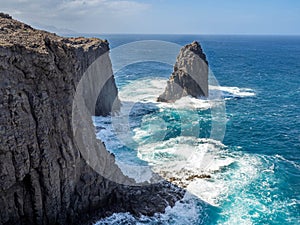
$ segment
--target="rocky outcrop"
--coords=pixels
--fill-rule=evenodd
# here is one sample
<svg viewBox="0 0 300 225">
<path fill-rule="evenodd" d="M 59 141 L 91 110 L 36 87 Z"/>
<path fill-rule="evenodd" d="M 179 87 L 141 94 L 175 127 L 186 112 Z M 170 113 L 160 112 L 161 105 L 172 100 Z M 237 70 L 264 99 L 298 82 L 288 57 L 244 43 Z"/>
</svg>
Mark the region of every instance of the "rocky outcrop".
<svg viewBox="0 0 300 225">
<path fill-rule="evenodd" d="M 106 66 L 103 73 L 91 83 L 87 82 L 82 91 L 82 97 L 93 96 L 84 101 L 86 108 L 91 114 L 106 115 L 110 113 L 114 101 L 117 110 L 118 104 L 117 91 L 113 76 L 109 78 L 103 76 L 112 72 L 108 53 L 109 49 L 108 43 L 95 38 L 63 38 L 47 32 L 36 30 L 1 13 L 0 18 L 0 207 L 0 224 L 87 224 L 86 221 L 108 215 L 114 212 L 127 211 L 138 215 L 143 214 L 152 215 L 156 212 L 162 212 L 168 204 L 174 205 L 175 201 L 181 198 L 184 192 L 169 183 L 163 181 L 154 185 L 130 187 L 133 181 L 124 175 L 114 162 L 114 158 L 105 148 L 102 142 L 96 140 L 94 128 L 90 116 L 86 116 L 82 120 L 72 121 L 73 98 L 76 92 L 76 87 L 87 69 L 91 65 L 101 56 Z M 88 152 L 95 152 L 97 157 L 90 161 L 86 159 L 82 150 L 85 146 Z M 85 129 L 72 131 L 72 127 L 77 124 L 82 125 Z M 102 168 L 104 176 L 95 170 L 95 163 Z M 121 181 L 122 185 L 112 181 L 111 176 L 118 177 Z M 100 95 L 98 86 L 102 86 Z"/>
<path fill-rule="evenodd" d="M 158 97 L 157 101 L 162 102 L 173 102 L 185 96 L 189 95 L 195 97 L 208 96 L 208 63 L 200 45 L 198 42 L 194 41 L 194 42 L 185 46 L 181 49 L 174 66 L 174 70 L 169 79 L 167 85 L 164 92 Z"/>
</svg>

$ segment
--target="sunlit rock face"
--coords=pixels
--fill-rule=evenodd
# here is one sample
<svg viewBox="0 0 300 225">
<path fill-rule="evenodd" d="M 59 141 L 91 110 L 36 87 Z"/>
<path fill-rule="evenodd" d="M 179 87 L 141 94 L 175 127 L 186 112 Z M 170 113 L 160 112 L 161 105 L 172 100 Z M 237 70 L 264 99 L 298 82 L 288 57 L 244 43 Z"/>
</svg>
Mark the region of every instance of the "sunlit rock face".
<svg viewBox="0 0 300 225">
<path fill-rule="evenodd" d="M 198 42 L 194 41 L 194 42 L 183 47 L 180 51 L 175 64 L 173 72 L 170 77 L 164 92 L 158 98 L 158 102 L 173 102 L 185 96 L 189 95 L 193 97 L 208 97 L 208 63 L 201 47 Z"/>
</svg>

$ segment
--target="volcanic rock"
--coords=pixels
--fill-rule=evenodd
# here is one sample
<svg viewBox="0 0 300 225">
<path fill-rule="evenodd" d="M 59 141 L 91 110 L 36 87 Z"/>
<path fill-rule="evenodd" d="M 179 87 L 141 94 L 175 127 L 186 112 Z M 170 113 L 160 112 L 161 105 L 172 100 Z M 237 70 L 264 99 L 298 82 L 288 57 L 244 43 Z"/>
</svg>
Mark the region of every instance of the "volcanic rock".
<svg viewBox="0 0 300 225">
<path fill-rule="evenodd" d="M 107 151 L 103 143 L 96 138 L 91 115 L 107 115 L 111 113 L 113 104 L 118 109 L 118 98 L 109 56 L 109 46 L 107 42 L 96 38 L 64 38 L 48 32 L 37 30 L 13 19 L 7 14 L 0 13 L 0 207 L 0 224 L 6 225 L 23 224 L 85 224 L 92 219 L 97 219 L 115 212 L 130 212 L 136 215 L 152 215 L 156 212 L 163 212 L 168 205 L 172 205 L 183 196 L 184 192 L 170 183 L 163 181 L 159 183 L 145 186 L 132 186 L 133 180 L 125 176 L 115 163 L 114 156 Z M 83 77 L 92 65 L 96 65 L 99 75 L 90 82 L 81 82 Z M 79 89 L 78 102 L 74 106 L 74 99 L 77 95 Z M 79 115 L 76 120 L 72 120 L 75 111 Z"/>
<path fill-rule="evenodd" d="M 208 63 L 201 47 L 198 42 L 194 41 L 194 42 L 185 46 L 181 49 L 176 61 L 173 72 L 168 80 L 167 85 L 164 92 L 158 97 L 157 101 L 162 102 L 174 102 L 182 97 L 190 95 L 190 96 L 198 98 L 199 97 L 208 97 Z"/>
</svg>

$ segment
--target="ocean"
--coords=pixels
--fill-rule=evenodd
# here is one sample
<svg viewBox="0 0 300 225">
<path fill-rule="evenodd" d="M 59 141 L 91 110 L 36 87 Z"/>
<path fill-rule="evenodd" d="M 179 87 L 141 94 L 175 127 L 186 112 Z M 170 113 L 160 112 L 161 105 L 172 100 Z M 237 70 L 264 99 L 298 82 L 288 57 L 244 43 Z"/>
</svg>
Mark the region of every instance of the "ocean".
<svg viewBox="0 0 300 225">
<path fill-rule="evenodd" d="M 97 132 L 97 137 L 104 141 L 108 150 L 115 154 L 117 162 L 125 174 L 142 181 L 148 175 L 129 168 L 132 165 L 137 166 L 150 165 L 154 172 L 177 175 L 178 184 L 187 189 L 185 197 L 172 208 L 168 207 L 165 213 L 158 213 L 151 217 L 136 218 L 129 213 L 116 213 L 95 223 L 98 224 L 180 224 L 184 225 L 203 224 L 300 224 L 300 36 L 225 36 L 170 35 L 99 35 L 98 37 L 108 39 L 112 51 L 125 44 L 154 40 L 183 46 L 195 40 L 199 41 L 208 59 L 210 70 L 210 95 L 219 97 L 204 99 L 194 99 L 187 97 L 173 104 L 163 103 L 156 103 L 156 99 L 163 91 L 173 68 L 171 64 L 161 60 L 146 60 L 129 63 L 115 71 L 115 77 L 122 103 L 121 114 L 110 117 L 93 117 Z M 127 117 L 128 129 L 116 129 L 115 120 L 119 125 L 122 117 Z M 207 176 L 193 179 L 186 179 L 181 182 L 179 178 L 198 172 Z M 137 50 L 136 57 L 144 57 Z M 113 67 L 116 61 L 112 55 Z M 174 64 L 176 53 L 173 59 Z"/>
</svg>

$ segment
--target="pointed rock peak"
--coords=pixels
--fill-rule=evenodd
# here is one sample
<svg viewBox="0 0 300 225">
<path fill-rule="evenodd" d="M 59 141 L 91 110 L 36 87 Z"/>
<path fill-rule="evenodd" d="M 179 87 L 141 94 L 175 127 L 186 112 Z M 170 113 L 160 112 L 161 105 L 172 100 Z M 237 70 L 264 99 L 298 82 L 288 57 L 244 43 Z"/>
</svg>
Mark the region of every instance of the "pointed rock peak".
<svg viewBox="0 0 300 225">
<path fill-rule="evenodd" d="M 199 42 L 195 41 L 194 41 L 190 44 L 186 45 L 186 49 L 187 48 L 191 50 L 195 50 L 200 49 L 202 50 L 200 45 Z"/>
<path fill-rule="evenodd" d="M 201 46 L 198 41 L 193 41 L 193 42 L 184 46 L 181 50 L 182 51 L 191 51 L 197 55 L 202 59 L 204 60 L 207 65 L 208 63 L 208 62 L 206 58 L 206 56 L 203 51 Z"/>
<path fill-rule="evenodd" d="M 208 97 L 208 63 L 205 55 L 200 45 L 196 40 L 190 44 L 186 45 L 182 47 L 177 57 L 173 72 L 170 77 L 164 92 L 158 97 L 157 101 L 162 102 L 173 102 L 185 96 L 189 95 L 196 98 L 201 97 Z"/>
</svg>

